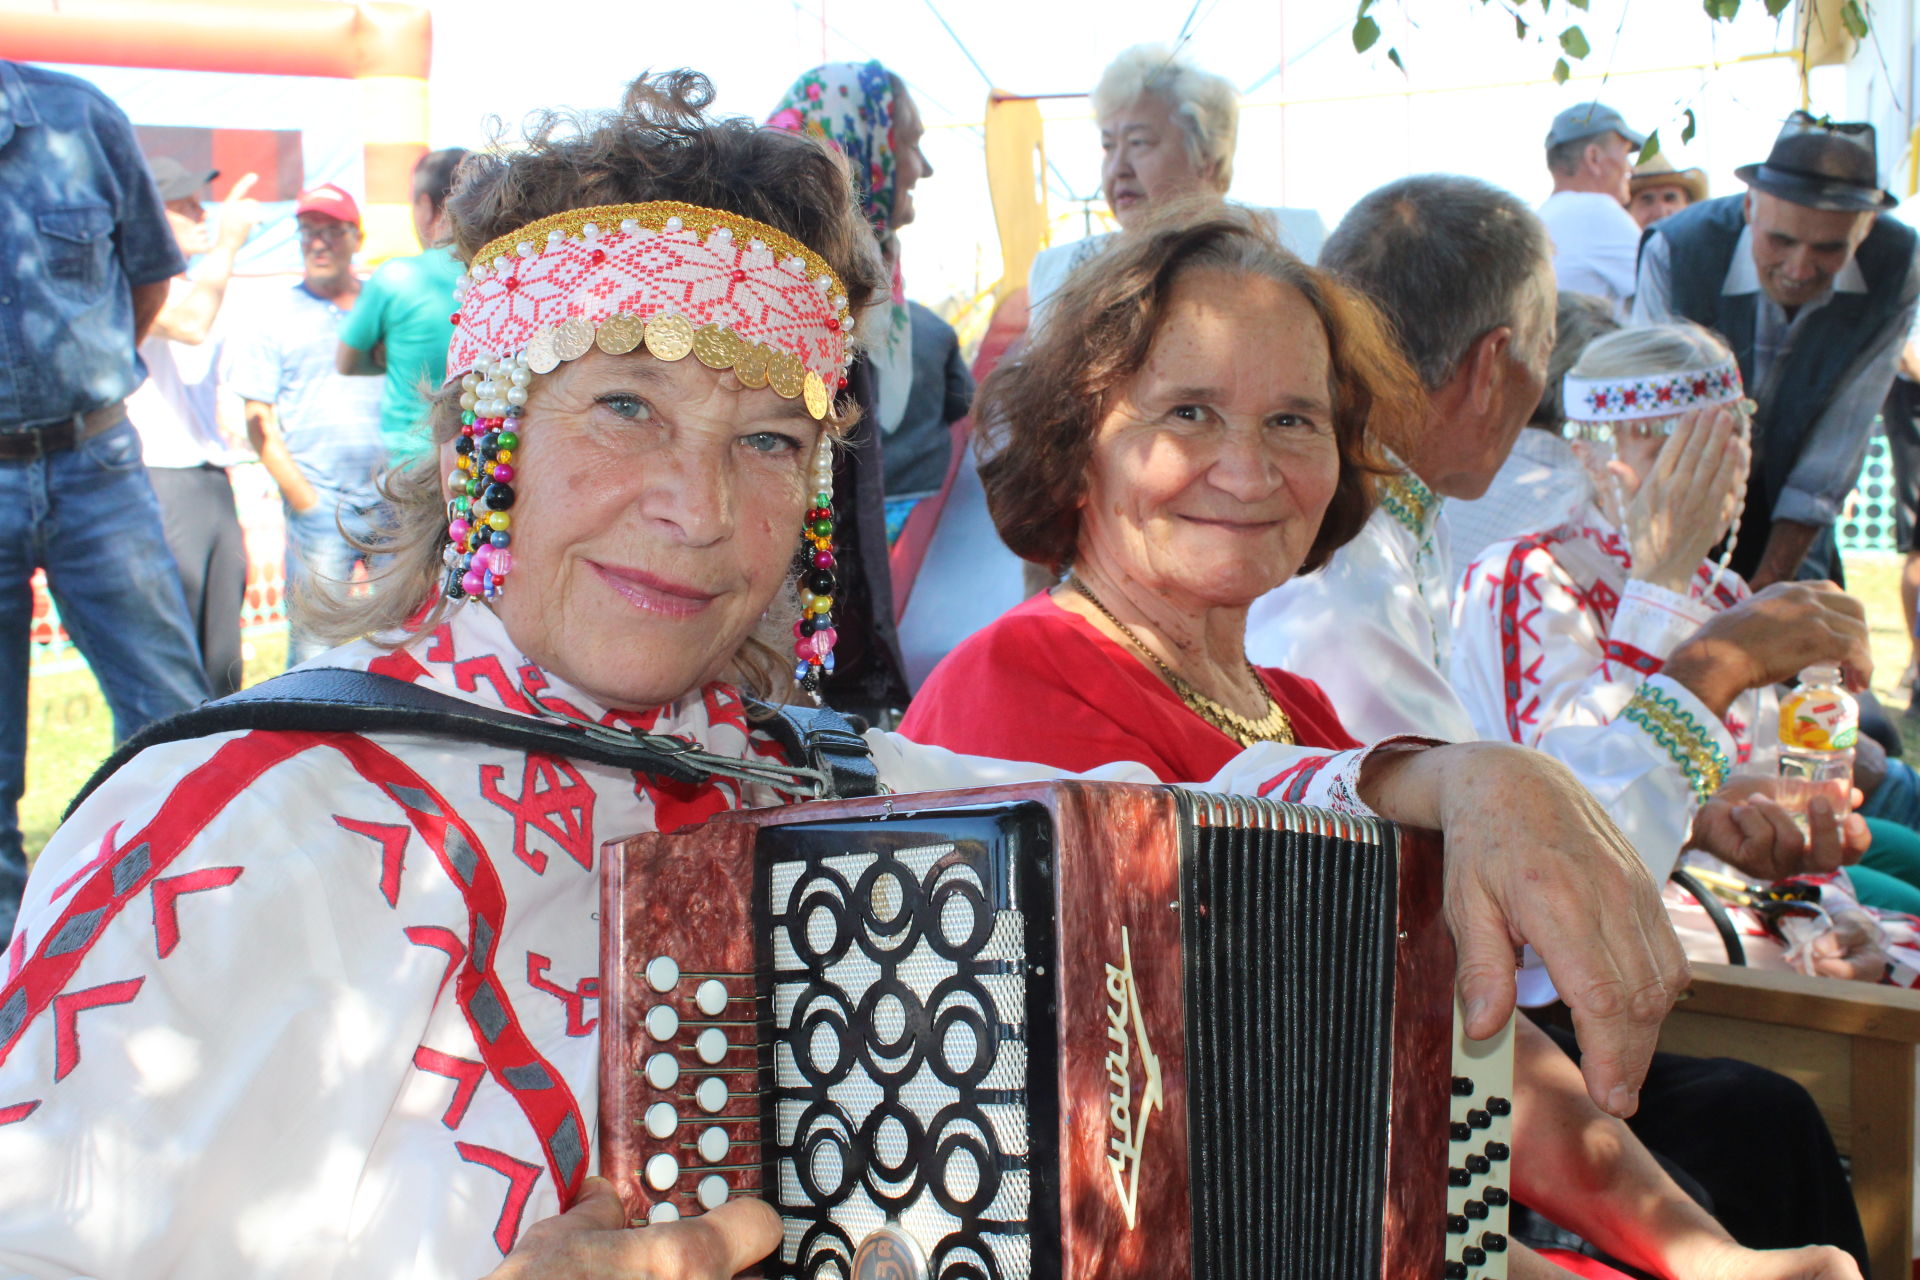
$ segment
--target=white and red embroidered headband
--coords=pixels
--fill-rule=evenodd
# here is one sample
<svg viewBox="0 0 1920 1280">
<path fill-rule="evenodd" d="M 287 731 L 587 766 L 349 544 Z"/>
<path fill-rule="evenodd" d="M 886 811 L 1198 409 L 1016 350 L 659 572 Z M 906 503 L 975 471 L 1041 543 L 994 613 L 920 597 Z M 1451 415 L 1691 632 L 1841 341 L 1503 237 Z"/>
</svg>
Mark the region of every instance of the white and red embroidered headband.
<svg viewBox="0 0 1920 1280">
<path fill-rule="evenodd" d="M 1729 361 L 1702 370 L 1639 377 L 1583 378 L 1568 374 L 1563 381 L 1562 400 L 1568 420 L 1583 423 L 1627 422 L 1674 417 L 1697 407 L 1739 402 L 1745 396 L 1737 363 Z"/>
<path fill-rule="evenodd" d="M 770 387 L 786 400 L 802 396 L 813 419 L 824 419 L 845 379 L 854 324 L 843 284 L 821 256 L 769 225 L 735 214 L 674 201 L 582 208 L 544 218 L 484 246 L 454 291 L 458 304 L 447 364 L 448 381 L 459 379 L 483 360 L 523 355 L 530 371 L 543 374 L 597 346 L 610 354 L 625 354 L 643 345 L 657 359 L 676 362 L 690 353 L 710 369 L 730 369 L 747 388 Z"/>
</svg>

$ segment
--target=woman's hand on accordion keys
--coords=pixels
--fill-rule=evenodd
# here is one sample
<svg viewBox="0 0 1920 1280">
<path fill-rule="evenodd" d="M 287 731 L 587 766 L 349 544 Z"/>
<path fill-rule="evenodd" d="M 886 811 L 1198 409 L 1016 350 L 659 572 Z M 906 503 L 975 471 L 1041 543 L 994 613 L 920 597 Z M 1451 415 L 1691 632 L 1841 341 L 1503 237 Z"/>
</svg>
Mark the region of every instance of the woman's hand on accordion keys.
<svg viewBox="0 0 1920 1280">
<path fill-rule="evenodd" d="M 1362 799 L 1389 821 L 1441 829 L 1446 841 L 1446 915 L 1457 947 L 1457 981 L 1470 1037 L 1493 1035 L 1514 1011 L 1517 946 L 1532 944 L 1573 1014 L 1587 1089 L 1595 1104 L 1620 1117 L 1633 1114 L 1662 1020 L 1689 979 L 1687 964 L 1650 873 L 1632 846 L 1565 766 L 1538 751 L 1506 744 L 1478 743 L 1376 753 L 1361 777 Z"/>
<path fill-rule="evenodd" d="M 626 1214 L 611 1182 L 600 1178 L 588 1178 L 575 1205 L 565 1213 L 536 1222 L 524 1232 L 509 1255 L 485 1280 L 727 1280 L 769 1254 L 781 1241 L 780 1221 L 772 1209 L 759 1200 L 735 1199 L 707 1213 L 675 1222 L 639 1228 L 626 1226 Z"/>
</svg>

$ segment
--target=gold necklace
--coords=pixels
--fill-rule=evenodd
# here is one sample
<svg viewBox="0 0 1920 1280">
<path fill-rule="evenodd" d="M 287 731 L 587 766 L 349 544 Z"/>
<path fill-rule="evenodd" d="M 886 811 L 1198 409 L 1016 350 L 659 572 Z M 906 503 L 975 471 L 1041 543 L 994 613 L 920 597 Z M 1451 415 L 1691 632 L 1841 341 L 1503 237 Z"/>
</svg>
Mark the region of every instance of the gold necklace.
<svg viewBox="0 0 1920 1280">
<path fill-rule="evenodd" d="M 1244 748 L 1262 740 L 1294 745 L 1296 739 L 1290 718 L 1275 700 L 1263 679 L 1249 661 L 1246 669 L 1267 702 L 1268 711 L 1259 719 L 1248 719 L 1201 692 L 1179 676 L 1124 623 L 1117 618 L 1076 574 L 1069 574 L 1068 582 L 1150 660 L 1190 710 Z"/>
</svg>

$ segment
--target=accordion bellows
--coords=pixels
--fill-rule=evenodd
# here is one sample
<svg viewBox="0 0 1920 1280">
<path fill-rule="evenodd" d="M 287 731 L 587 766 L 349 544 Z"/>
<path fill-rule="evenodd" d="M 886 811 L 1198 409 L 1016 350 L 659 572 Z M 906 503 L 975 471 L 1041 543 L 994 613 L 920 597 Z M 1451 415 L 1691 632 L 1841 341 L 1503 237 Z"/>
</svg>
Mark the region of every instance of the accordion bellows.
<svg viewBox="0 0 1920 1280">
<path fill-rule="evenodd" d="M 609 844 L 604 887 L 601 1162 L 637 1223 L 673 1219 L 743 1193 L 766 1197 L 783 1216 L 785 1239 L 763 1274 L 833 1280 L 1191 1277 L 1218 1280 L 1504 1275 L 1505 1087 L 1495 1062 L 1471 1082 L 1458 1075 L 1438 842 L 1429 835 L 1292 805 L 1154 786 L 1053 782 L 931 795 L 882 797 L 725 814 L 697 828 Z"/>
</svg>

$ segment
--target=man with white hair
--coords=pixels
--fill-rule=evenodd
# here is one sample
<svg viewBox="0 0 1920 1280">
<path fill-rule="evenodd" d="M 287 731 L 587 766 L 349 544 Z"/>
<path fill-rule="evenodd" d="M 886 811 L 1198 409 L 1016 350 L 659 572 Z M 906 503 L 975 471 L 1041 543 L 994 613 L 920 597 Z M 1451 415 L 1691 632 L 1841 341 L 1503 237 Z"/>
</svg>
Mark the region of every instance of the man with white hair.
<svg viewBox="0 0 1920 1280">
<path fill-rule="evenodd" d="M 1748 394 L 1758 403 L 1753 425 L 1754 463 L 1731 565 L 1756 588 L 1797 577 L 1843 579 L 1832 524 L 1858 480 L 1874 417 L 1886 400 L 1920 295 L 1920 267 L 1914 230 L 1878 215 L 1897 203 L 1879 184 L 1873 126 L 1831 122 L 1794 112 L 1764 162 L 1736 170 L 1749 191 L 1694 205 L 1650 227 L 1641 256 L 1633 320 L 1640 324 L 1688 319 L 1721 333 L 1734 350 Z"/>
</svg>

